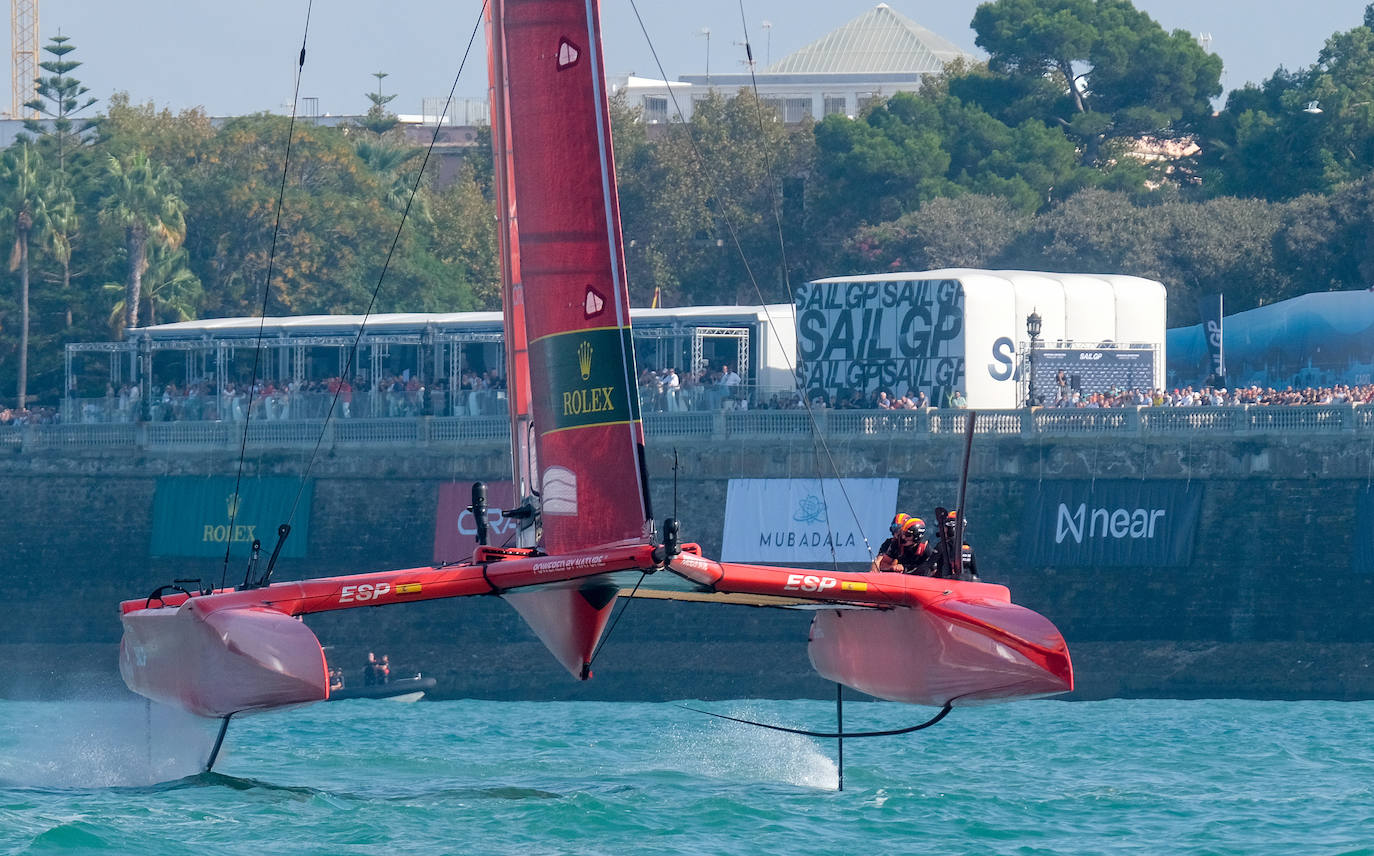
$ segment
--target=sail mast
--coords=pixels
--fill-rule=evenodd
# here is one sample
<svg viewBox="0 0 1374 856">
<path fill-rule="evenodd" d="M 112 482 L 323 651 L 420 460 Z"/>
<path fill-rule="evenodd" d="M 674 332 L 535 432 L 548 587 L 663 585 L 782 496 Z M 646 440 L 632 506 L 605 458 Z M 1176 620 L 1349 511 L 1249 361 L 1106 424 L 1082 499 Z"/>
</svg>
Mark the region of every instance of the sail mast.
<svg viewBox="0 0 1374 856">
<path fill-rule="evenodd" d="M 495 194 L 497 206 L 507 390 L 515 506 L 520 506 L 536 489 L 535 474 L 532 457 L 533 428 L 530 404 L 530 383 L 528 349 L 524 313 L 524 289 L 521 281 L 517 215 L 511 165 L 511 152 L 508 140 L 509 106 L 506 95 L 504 43 L 494 22 L 502 18 L 502 0 L 491 0 L 487 8 L 488 56 Z M 521 529 L 520 545 L 534 546 L 534 529 Z"/>
</svg>

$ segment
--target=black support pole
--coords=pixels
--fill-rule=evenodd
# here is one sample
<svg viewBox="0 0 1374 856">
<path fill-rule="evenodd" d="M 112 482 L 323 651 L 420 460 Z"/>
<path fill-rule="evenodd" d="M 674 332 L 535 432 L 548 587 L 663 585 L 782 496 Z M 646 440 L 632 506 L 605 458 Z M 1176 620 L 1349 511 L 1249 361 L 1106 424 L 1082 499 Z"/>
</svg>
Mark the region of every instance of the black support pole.
<svg viewBox="0 0 1374 856">
<path fill-rule="evenodd" d="M 205 772 L 211 772 L 222 747 L 227 731 L 232 713 L 223 717 L 221 723 L 218 735 L 208 759 L 205 768 Z"/>
</svg>

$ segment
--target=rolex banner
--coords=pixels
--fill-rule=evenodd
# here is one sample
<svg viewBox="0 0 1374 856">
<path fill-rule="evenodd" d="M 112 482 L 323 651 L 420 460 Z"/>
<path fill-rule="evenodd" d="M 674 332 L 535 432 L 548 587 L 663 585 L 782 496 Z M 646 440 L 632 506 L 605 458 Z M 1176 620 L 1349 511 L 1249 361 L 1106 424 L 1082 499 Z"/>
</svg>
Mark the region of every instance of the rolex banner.
<svg viewBox="0 0 1374 856">
<path fill-rule="evenodd" d="M 246 478 L 241 481 L 236 499 L 234 477 L 162 477 L 157 480 L 153 513 L 152 556 L 223 557 L 229 543 L 231 558 L 247 559 L 254 539 L 261 541 L 264 560 L 276 546 L 278 525 L 290 522 L 292 530 L 281 551 L 281 557 L 296 558 L 305 557 L 314 482 L 288 478 Z M 299 490 L 300 500 L 293 520 L 288 519 Z"/>
<path fill-rule="evenodd" d="M 1109 480 L 1045 481 L 1027 495 L 1021 535 L 1024 564 L 1030 567 L 1178 567 L 1190 564 L 1201 509 L 1202 488 L 1199 482 L 1171 481 Z"/>
<path fill-rule="evenodd" d="M 781 563 L 869 562 L 885 538 L 896 507 L 898 479 L 731 479 L 728 486 L 722 548 L 722 561 Z"/>
</svg>

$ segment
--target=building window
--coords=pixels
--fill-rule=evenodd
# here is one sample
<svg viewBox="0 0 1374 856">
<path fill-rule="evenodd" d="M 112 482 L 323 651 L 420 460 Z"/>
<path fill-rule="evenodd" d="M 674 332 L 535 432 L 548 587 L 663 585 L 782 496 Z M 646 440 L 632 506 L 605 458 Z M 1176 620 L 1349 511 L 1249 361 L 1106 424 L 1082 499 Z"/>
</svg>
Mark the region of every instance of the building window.
<svg viewBox="0 0 1374 856">
<path fill-rule="evenodd" d="M 857 93 L 858 114 L 862 114 L 872 106 L 882 102 L 883 98 L 882 94 L 878 92 Z"/>
<path fill-rule="evenodd" d="M 642 101 L 643 109 L 643 120 L 647 123 L 663 123 L 668 121 L 668 101 L 667 97 L 645 96 Z"/>
<path fill-rule="evenodd" d="M 786 98 L 783 113 L 784 122 L 791 124 L 799 123 L 812 115 L 812 98 Z"/>
<path fill-rule="evenodd" d="M 837 115 L 847 115 L 847 99 L 843 96 L 824 96 L 824 116 Z"/>
</svg>

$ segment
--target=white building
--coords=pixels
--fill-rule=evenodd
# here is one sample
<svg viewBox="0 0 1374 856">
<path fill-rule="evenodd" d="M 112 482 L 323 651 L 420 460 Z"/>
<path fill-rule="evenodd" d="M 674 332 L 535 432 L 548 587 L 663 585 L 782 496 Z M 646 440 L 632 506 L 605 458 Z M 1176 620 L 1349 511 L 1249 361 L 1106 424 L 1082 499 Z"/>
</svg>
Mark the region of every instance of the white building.
<svg viewBox="0 0 1374 856">
<path fill-rule="evenodd" d="M 919 90 L 926 76 L 940 73 L 946 64 L 958 58 L 976 59 L 950 42 L 882 3 L 814 42 L 753 74 L 743 73 L 682 75 L 676 83 L 632 76 L 613 84 L 613 92 L 625 92 L 630 106 L 642 108 L 644 121 L 654 123 L 686 120 L 691 115 L 692 103 L 714 90 L 728 95 L 757 86 L 761 99 L 776 106 L 784 121 L 790 123 L 837 114 L 855 118 L 870 101 L 902 92 Z"/>
</svg>

